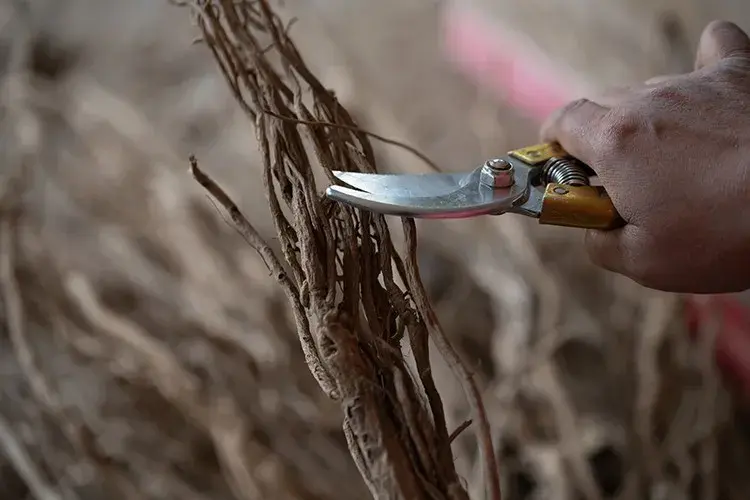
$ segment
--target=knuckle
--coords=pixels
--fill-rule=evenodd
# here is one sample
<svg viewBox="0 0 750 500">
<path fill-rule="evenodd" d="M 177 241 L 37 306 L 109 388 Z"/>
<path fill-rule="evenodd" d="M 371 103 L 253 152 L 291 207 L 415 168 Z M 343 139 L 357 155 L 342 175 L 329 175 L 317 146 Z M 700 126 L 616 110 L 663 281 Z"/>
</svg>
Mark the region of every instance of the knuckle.
<svg viewBox="0 0 750 500">
<path fill-rule="evenodd" d="M 578 108 L 585 106 L 589 101 L 588 99 L 584 98 L 579 98 L 570 102 L 564 107 L 565 111 L 573 111 L 577 109 Z"/>
<path fill-rule="evenodd" d="M 748 65 L 750 58 L 750 48 L 743 47 L 730 50 L 726 53 L 724 60 L 729 67 L 737 66 L 742 69 L 746 69 Z"/>
<path fill-rule="evenodd" d="M 740 36 L 743 40 L 747 38 L 746 34 L 736 23 L 726 20 L 717 19 L 710 22 L 704 29 L 703 35 L 710 37 L 715 41 L 721 41 L 729 39 L 732 40 L 737 40 Z"/>
<path fill-rule="evenodd" d="M 712 34 L 723 30 L 736 28 L 739 29 L 734 23 L 721 19 L 716 19 L 709 22 L 705 27 L 703 32 Z"/>
<path fill-rule="evenodd" d="M 634 137 L 638 132 L 643 121 L 639 113 L 631 110 L 619 110 L 611 114 L 605 126 L 602 139 L 606 150 L 612 154 L 616 154 L 624 152 L 631 148 L 632 142 Z"/>
<path fill-rule="evenodd" d="M 748 73 L 750 73 L 750 50 L 742 49 L 732 52 L 720 62 L 720 68 L 713 76 L 718 82 L 728 86 L 729 89 L 736 90 L 747 91 Z"/>
<path fill-rule="evenodd" d="M 586 101 L 585 99 L 578 99 L 569 102 L 559 108 L 545 121 L 540 134 L 543 141 L 556 140 L 559 133 L 576 129 L 578 125 L 575 120 L 576 110 L 584 106 Z"/>
<path fill-rule="evenodd" d="M 648 90 L 646 94 L 646 105 L 649 106 L 662 103 L 671 103 L 684 101 L 686 97 L 684 90 L 677 85 L 673 84 L 668 84 L 666 85 L 660 85 Z"/>
<path fill-rule="evenodd" d="M 578 99 L 569 103 L 562 108 L 559 115 L 558 126 L 563 129 L 572 130 L 577 129 L 580 125 L 578 118 L 578 110 L 586 106 L 588 101 L 585 99 Z"/>
<path fill-rule="evenodd" d="M 569 105 L 565 109 L 565 116 L 571 118 L 575 117 L 579 119 L 591 116 L 591 108 L 595 108 L 596 106 L 594 102 L 586 98 L 579 98 L 567 104 Z"/>
</svg>

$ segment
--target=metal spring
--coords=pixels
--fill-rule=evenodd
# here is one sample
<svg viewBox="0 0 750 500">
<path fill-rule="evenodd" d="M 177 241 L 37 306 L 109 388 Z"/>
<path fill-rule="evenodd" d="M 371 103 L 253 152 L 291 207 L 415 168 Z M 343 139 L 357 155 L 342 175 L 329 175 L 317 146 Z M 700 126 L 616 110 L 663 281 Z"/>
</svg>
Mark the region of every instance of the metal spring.
<svg viewBox="0 0 750 500">
<path fill-rule="evenodd" d="M 542 170 L 545 182 L 550 183 L 554 183 L 573 186 L 584 186 L 589 185 L 589 179 L 587 174 L 583 167 L 574 160 L 565 158 L 554 157 L 547 161 Z"/>
</svg>

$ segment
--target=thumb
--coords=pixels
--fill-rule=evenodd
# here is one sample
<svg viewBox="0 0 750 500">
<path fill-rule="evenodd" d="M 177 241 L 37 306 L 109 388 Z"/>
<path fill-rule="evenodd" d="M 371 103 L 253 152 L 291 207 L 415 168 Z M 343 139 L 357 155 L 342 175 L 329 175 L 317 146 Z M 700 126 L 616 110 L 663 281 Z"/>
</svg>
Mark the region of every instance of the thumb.
<svg viewBox="0 0 750 500">
<path fill-rule="evenodd" d="M 697 53 L 695 65 L 696 70 L 716 64 L 723 59 L 733 56 L 742 55 L 750 57 L 750 39 L 746 33 L 733 23 L 725 21 L 712 21 L 704 30 L 701 36 Z"/>
</svg>

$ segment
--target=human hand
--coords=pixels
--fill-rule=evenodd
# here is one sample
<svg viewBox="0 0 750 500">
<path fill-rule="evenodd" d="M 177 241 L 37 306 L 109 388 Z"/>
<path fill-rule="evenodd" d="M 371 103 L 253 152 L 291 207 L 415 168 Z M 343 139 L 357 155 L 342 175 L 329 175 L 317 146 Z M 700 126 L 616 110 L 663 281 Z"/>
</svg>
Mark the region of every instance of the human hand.
<svg viewBox="0 0 750 500">
<path fill-rule="evenodd" d="M 593 261 L 604 268 L 624 275 L 650 288 L 683 293 L 712 293 L 737 292 L 750 288 L 750 38 L 733 23 L 713 22 L 704 31 L 699 45 L 694 72 L 647 82 L 641 86 L 611 90 L 599 98 L 576 100 L 555 113 L 542 128 L 543 141 L 558 141 L 567 151 L 592 167 L 627 225 L 614 231 L 587 230 L 586 247 Z"/>
</svg>

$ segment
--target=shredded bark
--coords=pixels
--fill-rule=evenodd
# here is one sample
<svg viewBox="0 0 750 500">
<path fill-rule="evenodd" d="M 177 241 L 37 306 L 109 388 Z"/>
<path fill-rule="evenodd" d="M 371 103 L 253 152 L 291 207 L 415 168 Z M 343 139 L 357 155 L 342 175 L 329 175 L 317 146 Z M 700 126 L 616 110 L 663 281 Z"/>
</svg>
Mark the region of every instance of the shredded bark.
<svg viewBox="0 0 750 500">
<path fill-rule="evenodd" d="M 229 214 L 234 225 L 263 258 L 289 299 L 307 364 L 323 392 L 341 404 L 348 447 L 372 495 L 377 498 L 432 498 L 461 499 L 468 498 L 454 467 L 451 449 L 452 433 L 447 429 L 443 405 L 431 373 L 427 339 L 432 339 L 462 383 L 473 412 L 473 421 L 482 452 L 489 499 L 500 499 L 500 481 L 487 418 L 476 382 L 443 332 L 422 285 L 417 264 L 416 229 L 412 219 L 402 219 L 407 247 L 402 255 L 395 248 L 384 217 L 331 202 L 322 196 L 315 177 L 316 170 L 324 172 L 330 182 L 335 182 L 331 170 L 377 172 L 377 165 L 367 133 L 359 128 L 348 112 L 309 70 L 284 26 L 267 1 L 216 0 L 190 2 L 206 46 L 210 49 L 236 99 L 253 122 L 263 159 L 263 182 L 284 260 L 283 264 L 224 190 L 199 168 L 196 158 L 191 158 L 191 174 Z M 413 375 L 401 348 L 407 340 L 419 375 Z"/>
</svg>

